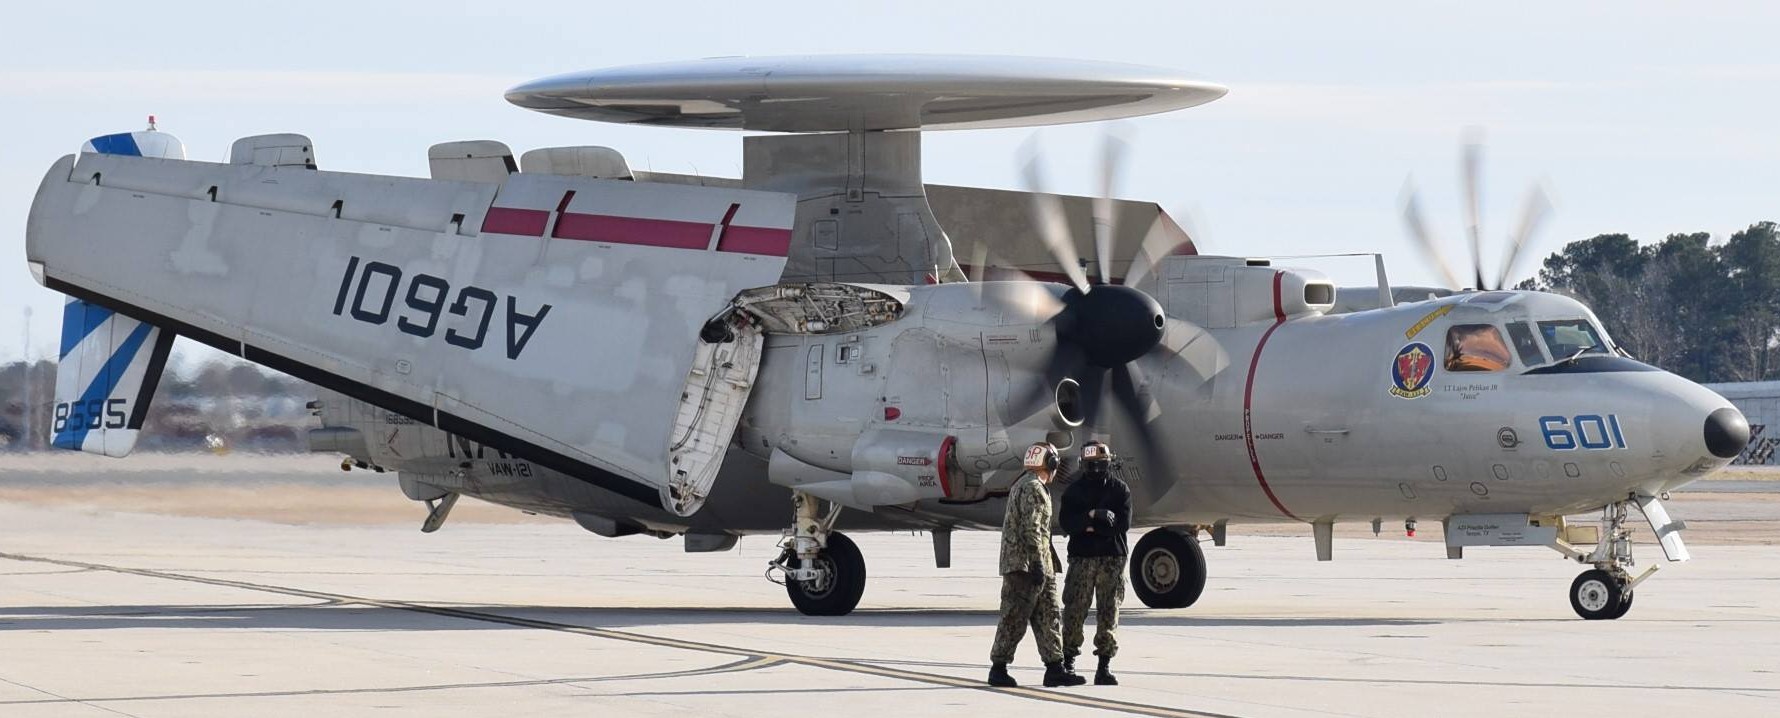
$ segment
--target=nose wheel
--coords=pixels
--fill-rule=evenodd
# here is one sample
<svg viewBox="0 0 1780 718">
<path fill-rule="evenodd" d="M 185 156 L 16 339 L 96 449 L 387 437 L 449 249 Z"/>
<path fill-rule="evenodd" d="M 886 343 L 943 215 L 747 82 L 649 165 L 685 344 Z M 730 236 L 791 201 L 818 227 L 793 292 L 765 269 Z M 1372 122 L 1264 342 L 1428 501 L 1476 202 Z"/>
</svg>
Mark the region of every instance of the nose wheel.
<svg viewBox="0 0 1780 718">
<path fill-rule="evenodd" d="M 1633 592 L 1630 587 L 1631 580 L 1626 574 L 1600 569 L 1593 569 L 1582 573 L 1573 582 L 1570 591 L 1571 605 L 1577 614 L 1586 620 L 1609 620 L 1621 618 L 1628 612 L 1633 602 Z"/>
<path fill-rule="evenodd" d="M 1625 616 L 1632 605 L 1635 587 L 1657 570 L 1653 564 L 1635 579 L 1626 569 L 1634 565 L 1628 520 L 1630 507 L 1635 501 L 1629 500 L 1610 504 L 1603 508 L 1596 543 L 1592 551 L 1584 551 L 1560 541 L 1553 546 L 1579 562 L 1595 566 L 1579 574 L 1571 585 L 1569 594 L 1570 604 L 1577 615 L 1586 620 L 1613 620 Z M 1647 509 L 1646 513 L 1662 510 L 1658 507 Z"/>
</svg>

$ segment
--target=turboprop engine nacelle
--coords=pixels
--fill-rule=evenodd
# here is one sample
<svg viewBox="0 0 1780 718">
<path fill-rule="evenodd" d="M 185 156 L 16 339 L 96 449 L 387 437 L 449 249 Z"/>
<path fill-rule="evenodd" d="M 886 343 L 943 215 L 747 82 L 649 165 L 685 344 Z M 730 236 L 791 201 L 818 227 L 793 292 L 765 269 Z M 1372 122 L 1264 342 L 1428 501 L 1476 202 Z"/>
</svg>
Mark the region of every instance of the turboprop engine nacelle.
<svg viewBox="0 0 1780 718">
<path fill-rule="evenodd" d="M 736 306 L 767 333 L 765 357 L 756 392 L 738 430 L 743 448 L 768 460 L 771 481 L 847 505 L 864 508 L 926 500 L 970 501 L 1007 486 L 1020 473 L 1020 448 L 1074 422 L 1057 406 L 1055 380 L 1046 374 L 1059 343 L 1067 288 L 1032 281 L 899 287 L 818 283 L 772 287 L 743 293 Z"/>
<path fill-rule="evenodd" d="M 1218 329 L 1328 312 L 1334 307 L 1336 295 L 1334 284 L 1320 273 L 1313 270 L 1274 268 L 1268 260 L 1196 255 L 1175 255 L 1163 258 L 1156 273 L 1159 286 L 1153 288 L 1171 317 L 1187 321 L 1206 329 Z"/>
</svg>

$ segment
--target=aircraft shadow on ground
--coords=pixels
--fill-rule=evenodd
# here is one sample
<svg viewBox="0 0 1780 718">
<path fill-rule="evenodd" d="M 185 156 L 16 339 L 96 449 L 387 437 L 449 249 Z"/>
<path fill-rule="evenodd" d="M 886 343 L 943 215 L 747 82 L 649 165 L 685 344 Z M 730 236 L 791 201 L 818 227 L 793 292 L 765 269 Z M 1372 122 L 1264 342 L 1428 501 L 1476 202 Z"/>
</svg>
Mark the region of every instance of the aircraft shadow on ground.
<svg viewBox="0 0 1780 718">
<path fill-rule="evenodd" d="M 841 617 L 810 617 L 789 609 L 644 607 L 585 607 L 465 604 L 417 604 L 415 609 L 332 602 L 298 604 L 178 605 L 133 605 L 57 607 L 0 607 L 0 631 L 94 630 L 124 628 L 201 629 L 303 629 L 348 631 L 531 630 L 526 627 L 478 619 L 470 615 L 452 615 L 426 612 L 426 606 L 453 612 L 519 618 L 577 627 L 618 629 L 639 627 L 746 623 L 883 627 L 993 627 L 998 617 L 994 611 L 909 608 L 863 609 Z M 1314 617 L 1201 617 L 1150 610 L 1126 611 L 1121 617 L 1121 625 L 1180 627 L 1391 627 L 1437 625 L 1444 621 L 1418 619 Z"/>
</svg>

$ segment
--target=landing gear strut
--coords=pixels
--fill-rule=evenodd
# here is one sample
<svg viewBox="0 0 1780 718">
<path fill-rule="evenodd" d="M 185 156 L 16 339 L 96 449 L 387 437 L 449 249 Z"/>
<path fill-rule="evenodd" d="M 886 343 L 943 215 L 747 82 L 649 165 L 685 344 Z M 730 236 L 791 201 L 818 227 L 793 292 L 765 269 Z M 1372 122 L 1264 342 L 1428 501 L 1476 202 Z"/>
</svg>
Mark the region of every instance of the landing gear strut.
<svg viewBox="0 0 1780 718">
<path fill-rule="evenodd" d="M 825 515 L 821 511 L 819 498 L 803 492 L 794 492 L 793 499 L 795 517 L 794 526 L 786 531 L 780 556 L 768 564 L 768 578 L 780 582 L 773 574 L 781 572 L 788 596 L 802 614 L 816 616 L 836 616 L 848 614 L 857 606 L 866 584 L 866 569 L 862 555 L 853 540 L 832 528 L 842 507 L 834 504 Z"/>
<path fill-rule="evenodd" d="M 1634 564 L 1629 529 L 1626 525 L 1632 500 L 1611 503 L 1603 508 L 1596 545 L 1592 551 L 1586 552 L 1560 544 L 1559 549 L 1579 562 L 1593 564 L 1594 568 L 1583 572 L 1572 583 L 1569 597 L 1572 608 L 1581 617 L 1588 620 L 1611 620 L 1623 617 L 1633 604 L 1633 589 L 1657 569 L 1654 565 L 1634 579 L 1626 569 Z"/>
<path fill-rule="evenodd" d="M 1193 605 L 1203 593 L 1206 577 L 1205 559 L 1196 537 L 1196 529 L 1181 530 L 1164 526 L 1143 535 L 1132 552 L 1129 569 L 1131 583 L 1138 598 L 1147 606 L 1153 608 L 1183 608 Z"/>
</svg>

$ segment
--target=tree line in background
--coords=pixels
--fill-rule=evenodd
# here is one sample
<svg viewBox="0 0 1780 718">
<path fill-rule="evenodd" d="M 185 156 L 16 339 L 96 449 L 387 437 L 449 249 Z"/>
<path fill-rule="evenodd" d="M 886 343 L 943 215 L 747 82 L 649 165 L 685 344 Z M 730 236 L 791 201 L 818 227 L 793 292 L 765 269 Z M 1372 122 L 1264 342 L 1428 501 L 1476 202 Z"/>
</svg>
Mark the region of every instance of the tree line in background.
<svg viewBox="0 0 1780 718">
<path fill-rule="evenodd" d="M 1758 381 L 1780 377 L 1780 357 L 1773 352 L 1780 333 L 1780 231 L 1774 222 L 1758 222 L 1715 245 L 1707 233 L 1672 234 L 1660 242 L 1644 246 L 1625 234 L 1605 234 L 1570 243 L 1544 260 L 1542 270 L 1517 288 L 1550 291 L 1573 296 L 1594 310 L 1615 342 L 1640 360 L 1699 382 Z"/>
</svg>

